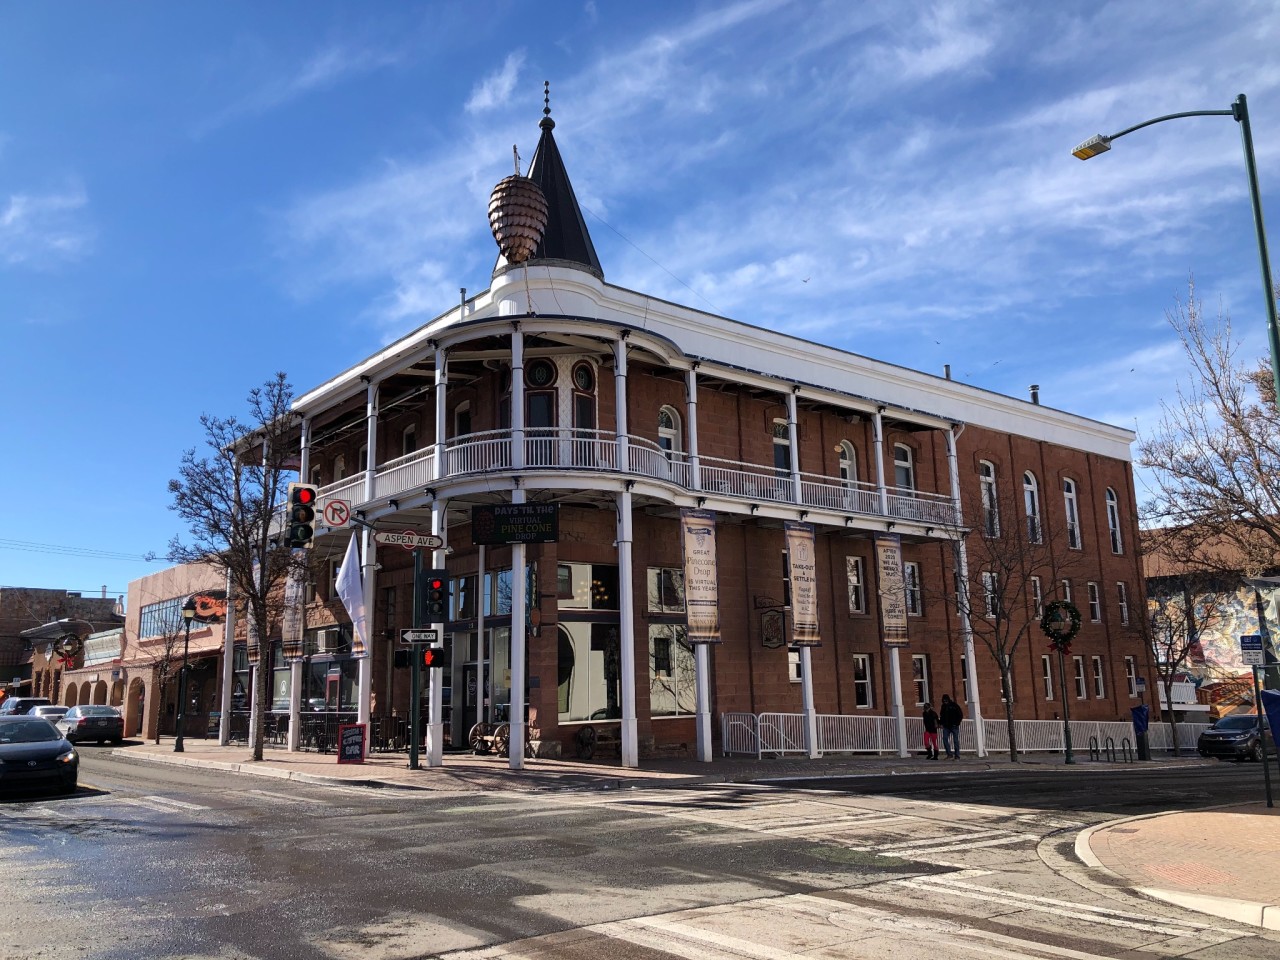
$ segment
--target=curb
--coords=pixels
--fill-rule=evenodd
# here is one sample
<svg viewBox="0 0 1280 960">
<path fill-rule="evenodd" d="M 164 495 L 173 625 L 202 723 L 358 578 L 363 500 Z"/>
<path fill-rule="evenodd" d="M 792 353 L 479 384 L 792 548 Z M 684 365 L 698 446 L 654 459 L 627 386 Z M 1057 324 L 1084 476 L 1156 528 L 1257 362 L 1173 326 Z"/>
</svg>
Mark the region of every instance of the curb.
<svg viewBox="0 0 1280 960">
<path fill-rule="evenodd" d="M 1264 929 L 1280 931 L 1280 906 L 1241 899 L 1217 897 L 1212 895 L 1136 886 L 1131 879 L 1116 873 L 1104 865 L 1092 851 L 1090 840 L 1095 833 L 1126 824 L 1150 820 L 1184 811 L 1171 810 L 1157 813 L 1123 818 L 1092 826 L 1077 835 L 1075 843 L 1075 854 L 1086 866 L 1111 878 L 1142 895 L 1201 913 Z M 1244 804 L 1230 804 L 1206 809 L 1226 809 Z"/>
</svg>

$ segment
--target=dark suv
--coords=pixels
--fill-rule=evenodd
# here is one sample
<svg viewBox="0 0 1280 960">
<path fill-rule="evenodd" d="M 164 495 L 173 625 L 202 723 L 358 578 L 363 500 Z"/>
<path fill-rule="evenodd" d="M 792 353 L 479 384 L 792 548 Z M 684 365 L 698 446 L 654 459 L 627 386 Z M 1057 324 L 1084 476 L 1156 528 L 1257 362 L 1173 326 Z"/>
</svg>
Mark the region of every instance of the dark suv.
<svg viewBox="0 0 1280 960">
<path fill-rule="evenodd" d="M 0 715 L 6 716 L 15 715 L 26 715 L 34 706 L 50 705 L 51 701 L 44 697 L 9 697 L 0 704 Z"/>
</svg>

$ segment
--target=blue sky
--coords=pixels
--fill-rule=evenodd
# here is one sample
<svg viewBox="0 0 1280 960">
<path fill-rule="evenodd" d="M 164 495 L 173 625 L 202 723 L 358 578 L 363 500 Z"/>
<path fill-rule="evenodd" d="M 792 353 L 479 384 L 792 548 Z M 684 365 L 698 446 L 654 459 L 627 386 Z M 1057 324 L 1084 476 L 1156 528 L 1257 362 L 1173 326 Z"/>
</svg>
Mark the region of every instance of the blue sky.
<svg viewBox="0 0 1280 960">
<path fill-rule="evenodd" d="M 1249 95 L 1264 207 L 1280 231 L 1280 12 L 1275 3 L 782 2 L 282 3 L 0 4 L 0 313 L 5 349 L 0 584 L 124 592 L 129 580 L 165 565 L 140 560 L 180 530 L 165 489 L 184 448 L 197 444 L 199 414 L 243 414 L 246 391 L 283 368 L 300 393 L 456 303 L 458 288 L 485 289 L 496 251 L 485 220 L 488 191 L 510 168 L 513 143 L 527 161 L 537 141 L 544 80 L 550 80 L 557 137 L 609 282 L 920 369 L 1021 397 L 1037 382 L 1045 404 L 1142 430 L 1185 369 L 1164 315 L 1194 272 L 1200 297 L 1231 312 L 1248 356 L 1265 354 L 1264 310 L 1238 125 L 1228 118 L 1183 119 L 1137 132 L 1087 164 L 1069 155 L 1076 143 L 1169 112 L 1227 108 L 1240 91 Z"/>
</svg>

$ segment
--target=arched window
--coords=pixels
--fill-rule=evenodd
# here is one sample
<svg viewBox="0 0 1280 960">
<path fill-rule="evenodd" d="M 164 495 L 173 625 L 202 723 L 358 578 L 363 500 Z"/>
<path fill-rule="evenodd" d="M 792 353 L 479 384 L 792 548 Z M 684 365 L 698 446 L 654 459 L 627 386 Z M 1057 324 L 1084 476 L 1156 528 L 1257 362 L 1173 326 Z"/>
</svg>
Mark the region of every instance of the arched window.
<svg viewBox="0 0 1280 960">
<path fill-rule="evenodd" d="M 681 422 L 678 412 L 670 406 L 663 406 L 658 413 L 658 443 L 667 459 L 672 460 L 675 454 L 681 451 L 682 446 Z"/>
<path fill-rule="evenodd" d="M 774 419 L 772 429 L 775 474 L 780 477 L 789 477 L 791 472 L 791 457 L 790 436 L 787 421 L 783 419 Z"/>
<path fill-rule="evenodd" d="M 1107 518 L 1112 550 L 1114 554 L 1121 554 L 1123 549 L 1118 508 L 1118 499 L 1114 490 L 1108 487 L 1105 493 Z"/>
<path fill-rule="evenodd" d="M 1042 543 L 1041 519 L 1037 480 L 1032 472 L 1028 471 L 1024 473 L 1024 499 L 1028 540 L 1032 543 Z"/>
<path fill-rule="evenodd" d="M 852 486 L 858 481 L 856 451 L 851 442 L 843 440 L 836 449 L 839 454 L 839 475 L 843 485 Z"/>
<path fill-rule="evenodd" d="M 985 460 L 979 462 L 980 486 L 983 532 L 986 537 L 994 538 L 999 536 L 999 523 L 998 494 L 996 480 L 996 472 L 993 464 Z"/>
<path fill-rule="evenodd" d="M 911 448 L 903 444 L 894 444 L 894 468 L 895 486 L 903 490 L 914 491 L 916 487 L 913 452 Z"/>
<path fill-rule="evenodd" d="M 1082 545 L 1079 524 L 1076 485 L 1072 479 L 1063 478 L 1063 490 L 1068 546 L 1072 549 L 1080 549 Z"/>
</svg>

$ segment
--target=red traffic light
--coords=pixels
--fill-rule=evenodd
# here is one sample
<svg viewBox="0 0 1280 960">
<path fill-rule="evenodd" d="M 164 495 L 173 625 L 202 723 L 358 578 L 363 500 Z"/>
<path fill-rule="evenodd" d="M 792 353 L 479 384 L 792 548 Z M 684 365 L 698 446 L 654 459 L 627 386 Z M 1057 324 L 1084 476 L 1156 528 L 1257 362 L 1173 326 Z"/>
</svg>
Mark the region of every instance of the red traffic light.
<svg viewBox="0 0 1280 960">
<path fill-rule="evenodd" d="M 428 668 L 440 668 L 444 666 L 444 656 L 445 652 L 442 647 L 426 647 L 423 651 L 423 665 Z"/>
</svg>

